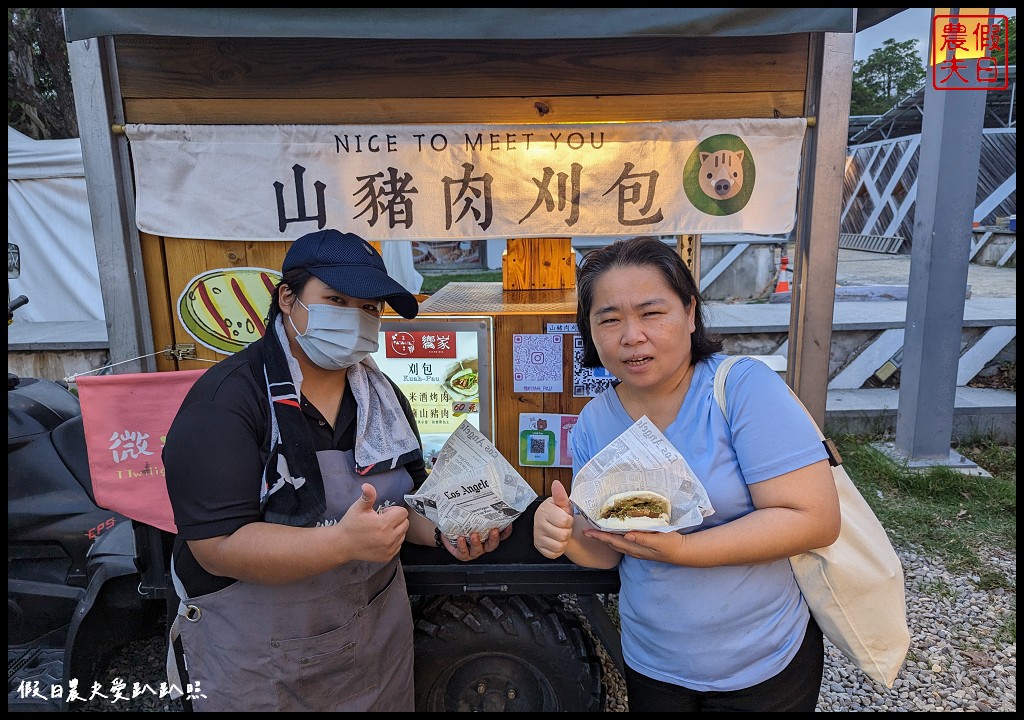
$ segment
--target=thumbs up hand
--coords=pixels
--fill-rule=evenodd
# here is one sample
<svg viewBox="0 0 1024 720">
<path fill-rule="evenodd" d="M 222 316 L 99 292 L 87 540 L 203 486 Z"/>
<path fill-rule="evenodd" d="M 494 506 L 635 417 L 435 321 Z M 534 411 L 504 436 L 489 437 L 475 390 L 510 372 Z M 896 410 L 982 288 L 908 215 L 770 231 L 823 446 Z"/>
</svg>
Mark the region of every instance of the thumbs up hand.
<svg viewBox="0 0 1024 720">
<path fill-rule="evenodd" d="M 554 481 L 551 498 L 556 506 L 564 510 L 567 514 L 572 515 L 572 507 L 567 493 L 560 481 Z"/>
<path fill-rule="evenodd" d="M 544 500 L 538 508 L 534 518 L 534 545 L 543 556 L 552 559 L 558 558 L 565 552 L 573 533 L 574 518 L 571 504 L 566 491 L 560 481 L 554 481 L 550 497 Z"/>
<path fill-rule="evenodd" d="M 356 503 L 362 502 L 372 510 L 376 497 L 376 488 L 371 484 L 365 483 L 361 485 L 361 496 L 352 507 L 355 507 Z M 359 506 L 358 511 L 364 510 L 363 506 Z"/>
<path fill-rule="evenodd" d="M 361 487 L 361 497 L 355 500 L 338 523 L 344 528 L 345 536 L 351 548 L 351 559 L 375 562 L 388 562 L 399 552 L 409 527 L 408 511 L 404 506 L 398 505 L 382 508 L 379 513 L 374 507 L 377 496 L 376 488 L 371 483 L 363 483 Z"/>
</svg>

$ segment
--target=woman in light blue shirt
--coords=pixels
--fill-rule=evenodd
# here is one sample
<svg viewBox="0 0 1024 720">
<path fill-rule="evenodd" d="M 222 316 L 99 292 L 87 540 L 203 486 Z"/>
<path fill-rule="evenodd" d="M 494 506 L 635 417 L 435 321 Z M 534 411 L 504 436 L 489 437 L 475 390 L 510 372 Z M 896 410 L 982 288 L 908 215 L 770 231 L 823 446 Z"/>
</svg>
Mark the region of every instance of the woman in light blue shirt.
<svg viewBox="0 0 1024 720">
<path fill-rule="evenodd" d="M 612 534 L 595 530 L 572 512 L 565 489 L 558 481 L 535 515 L 534 543 L 546 558 L 565 556 L 581 566 L 620 569 L 619 607 L 630 711 L 815 711 L 824 666 L 824 643 L 791 571 L 788 557 L 835 542 L 840 528 L 839 503 L 827 456 L 813 424 L 775 372 L 756 360 L 741 361 L 730 371 L 725 415 L 714 400 L 714 371 L 724 358 L 720 343 L 707 335 L 698 288 L 681 258 L 658 238 L 638 237 L 588 253 L 579 269 L 577 322 L 584 344 L 584 366 L 607 368 L 619 381 L 585 406 L 572 433 L 574 473 L 642 416 L 647 416 L 682 454 L 707 491 L 715 511 L 698 526 L 677 532 Z"/>
</svg>

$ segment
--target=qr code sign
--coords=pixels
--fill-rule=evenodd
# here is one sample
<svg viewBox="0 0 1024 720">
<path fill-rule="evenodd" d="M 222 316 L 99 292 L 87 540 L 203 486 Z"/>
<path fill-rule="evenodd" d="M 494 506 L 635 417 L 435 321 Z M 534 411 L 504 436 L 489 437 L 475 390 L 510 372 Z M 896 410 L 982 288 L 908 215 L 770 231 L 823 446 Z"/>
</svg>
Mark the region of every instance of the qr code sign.
<svg viewBox="0 0 1024 720">
<path fill-rule="evenodd" d="M 573 397 L 595 397 L 612 385 L 617 378 L 602 367 L 587 368 L 582 365 L 584 350 L 584 345 L 582 337 L 578 335 L 573 335 Z"/>
<path fill-rule="evenodd" d="M 518 334 L 513 336 L 513 368 L 514 390 L 518 392 L 560 392 L 562 388 L 562 355 L 563 343 L 561 334 Z"/>
</svg>

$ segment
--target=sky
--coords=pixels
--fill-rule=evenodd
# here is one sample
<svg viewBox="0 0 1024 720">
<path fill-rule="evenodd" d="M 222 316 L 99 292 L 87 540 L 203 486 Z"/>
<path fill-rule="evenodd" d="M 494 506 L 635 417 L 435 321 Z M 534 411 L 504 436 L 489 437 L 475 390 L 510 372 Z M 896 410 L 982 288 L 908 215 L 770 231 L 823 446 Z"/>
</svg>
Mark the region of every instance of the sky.
<svg viewBox="0 0 1024 720">
<path fill-rule="evenodd" d="M 887 20 L 855 35 L 854 61 L 866 60 L 872 52 L 882 46 L 884 41 L 891 38 L 899 42 L 914 39 L 918 40 L 917 49 L 924 61 L 927 55 L 931 13 L 931 8 L 909 8 Z M 1016 15 L 1016 8 L 996 8 L 996 14 L 1002 14 L 1011 17 Z"/>
</svg>

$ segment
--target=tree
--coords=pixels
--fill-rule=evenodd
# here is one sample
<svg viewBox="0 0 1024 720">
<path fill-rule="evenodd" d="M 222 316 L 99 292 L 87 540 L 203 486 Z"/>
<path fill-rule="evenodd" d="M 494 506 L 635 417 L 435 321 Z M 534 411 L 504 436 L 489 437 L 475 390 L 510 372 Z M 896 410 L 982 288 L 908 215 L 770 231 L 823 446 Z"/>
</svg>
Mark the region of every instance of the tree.
<svg viewBox="0 0 1024 720">
<path fill-rule="evenodd" d="M 8 125 L 35 139 L 64 139 L 78 137 L 78 129 L 61 8 L 9 8 L 8 101 Z"/>
<path fill-rule="evenodd" d="M 854 62 L 853 83 L 850 115 L 872 115 L 883 114 L 904 97 L 921 86 L 926 76 L 922 58 L 916 47 L 918 40 L 899 41 L 889 38 L 865 60 Z"/>
<path fill-rule="evenodd" d="M 1015 31 L 1016 19 L 1015 15 L 1007 18 L 1008 22 L 1000 20 L 998 25 L 1005 28 L 1005 32 L 1000 32 L 1001 36 L 1006 38 L 1006 46 L 992 51 L 992 56 L 996 61 L 998 66 L 1002 66 L 1006 57 L 1007 49 L 1009 52 L 1008 65 L 1016 65 L 1016 33 Z"/>
</svg>

